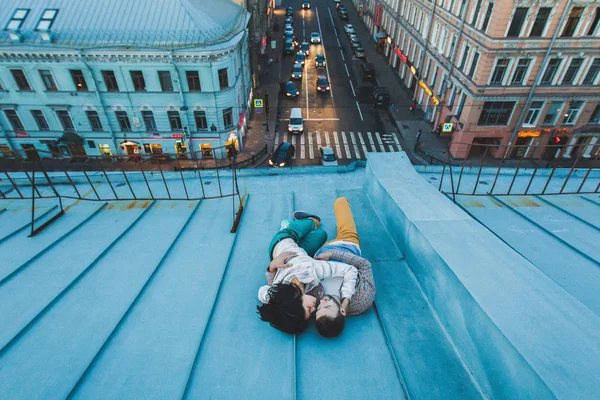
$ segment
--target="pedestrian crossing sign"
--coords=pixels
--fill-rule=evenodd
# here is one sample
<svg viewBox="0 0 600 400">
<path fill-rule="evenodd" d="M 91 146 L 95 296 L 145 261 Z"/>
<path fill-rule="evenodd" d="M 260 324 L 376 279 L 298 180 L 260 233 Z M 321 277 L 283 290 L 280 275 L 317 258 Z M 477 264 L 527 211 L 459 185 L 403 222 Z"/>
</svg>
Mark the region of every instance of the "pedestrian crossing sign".
<svg viewBox="0 0 600 400">
<path fill-rule="evenodd" d="M 263 108 L 264 106 L 263 100 L 261 99 L 254 99 L 254 107 L 257 108 Z"/>
<path fill-rule="evenodd" d="M 442 127 L 442 132 L 444 133 L 448 133 L 453 131 L 453 123 L 444 123 Z"/>
</svg>

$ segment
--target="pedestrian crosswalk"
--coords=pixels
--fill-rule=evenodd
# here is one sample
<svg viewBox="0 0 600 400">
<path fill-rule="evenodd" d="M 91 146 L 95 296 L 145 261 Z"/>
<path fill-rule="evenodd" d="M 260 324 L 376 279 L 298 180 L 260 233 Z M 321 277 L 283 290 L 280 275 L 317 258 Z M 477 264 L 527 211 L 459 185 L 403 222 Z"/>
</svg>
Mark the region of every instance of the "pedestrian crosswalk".
<svg viewBox="0 0 600 400">
<path fill-rule="evenodd" d="M 402 150 L 396 133 L 364 132 L 328 131 L 314 132 L 305 132 L 299 135 L 288 133 L 289 132 L 276 133 L 274 141 L 274 149 L 282 142 L 289 142 L 293 144 L 295 148 L 295 153 L 293 158 L 308 159 L 312 159 L 319 158 L 319 147 L 331 146 L 339 159 L 366 159 L 366 152 L 397 152 Z"/>
</svg>

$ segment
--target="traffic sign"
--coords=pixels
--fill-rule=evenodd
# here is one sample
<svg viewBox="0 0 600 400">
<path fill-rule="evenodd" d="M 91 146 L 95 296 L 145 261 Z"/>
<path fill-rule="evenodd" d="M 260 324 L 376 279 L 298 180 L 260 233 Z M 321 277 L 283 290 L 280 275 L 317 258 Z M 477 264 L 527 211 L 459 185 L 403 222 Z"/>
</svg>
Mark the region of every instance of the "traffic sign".
<svg viewBox="0 0 600 400">
<path fill-rule="evenodd" d="M 262 112 L 262 108 L 256 108 L 255 112 L 258 114 L 261 114 Z"/>
<path fill-rule="evenodd" d="M 454 123 L 444 123 L 442 127 L 442 131 L 443 133 L 447 133 L 452 132 Z"/>
<path fill-rule="evenodd" d="M 256 108 L 260 108 L 264 107 L 264 104 L 262 99 L 254 99 L 254 107 Z"/>
</svg>

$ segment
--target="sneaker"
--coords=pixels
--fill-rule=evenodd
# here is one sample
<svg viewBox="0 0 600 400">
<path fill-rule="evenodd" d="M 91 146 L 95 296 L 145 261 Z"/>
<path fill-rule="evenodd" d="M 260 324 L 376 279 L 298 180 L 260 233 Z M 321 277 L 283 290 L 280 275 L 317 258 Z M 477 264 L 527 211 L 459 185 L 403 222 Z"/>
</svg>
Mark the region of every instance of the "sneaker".
<svg viewBox="0 0 600 400">
<path fill-rule="evenodd" d="M 305 213 L 307 212 L 300 210 L 298 210 L 293 213 L 294 220 L 298 220 L 310 218 L 313 218 L 320 222 L 321 220 L 321 218 L 319 216 L 311 214 Z"/>
<path fill-rule="evenodd" d="M 289 226 L 291 221 L 287 219 L 283 219 L 280 226 L 280 230 L 287 229 Z"/>
</svg>

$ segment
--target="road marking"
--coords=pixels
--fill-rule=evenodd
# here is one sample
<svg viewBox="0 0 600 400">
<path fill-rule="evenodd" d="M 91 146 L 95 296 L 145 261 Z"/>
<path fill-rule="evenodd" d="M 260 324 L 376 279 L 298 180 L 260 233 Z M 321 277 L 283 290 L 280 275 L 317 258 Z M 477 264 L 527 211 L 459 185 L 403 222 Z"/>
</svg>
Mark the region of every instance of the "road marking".
<svg viewBox="0 0 600 400">
<path fill-rule="evenodd" d="M 364 121 L 362 113 L 359 106 L 358 101 L 356 101 L 356 105 L 358 109 L 360 116 L 361 120 Z"/>
<path fill-rule="evenodd" d="M 291 141 L 293 145 L 296 145 L 296 136 L 294 135 L 291 136 Z"/>
<path fill-rule="evenodd" d="M 340 44 L 339 38 L 336 38 L 338 45 L 338 47 L 341 47 L 341 42 Z"/>
<path fill-rule="evenodd" d="M 375 132 L 375 136 L 379 145 L 383 152 L 385 152 L 387 151 L 384 146 L 380 136 L 379 133 L 380 132 Z"/>
<path fill-rule="evenodd" d="M 325 45 L 323 40 L 323 36 L 321 28 L 319 15 L 317 6 L 316 8 L 315 6 L 315 12 L 316 12 L 319 31 L 321 38 L 321 46 L 323 50 L 323 54 L 325 58 L 325 60 L 327 59 L 325 49 Z M 333 98 L 333 88 L 332 90 L 333 85 L 330 76 L 328 68 L 328 64 L 327 63 L 325 64 L 327 75 L 328 80 L 330 88 L 329 94 L 330 92 L 330 97 Z"/>
<path fill-rule="evenodd" d="M 330 145 L 330 141 L 328 132 L 325 132 L 325 138 L 326 146 L 329 147 Z"/>
<path fill-rule="evenodd" d="M 305 121 L 336 121 L 341 120 L 338 118 L 306 118 Z"/>
<path fill-rule="evenodd" d="M 371 146 L 370 146 L 372 150 L 376 151 L 375 144 L 373 140 L 371 132 L 367 132 L 367 137 L 368 135 L 369 142 Z"/>
<path fill-rule="evenodd" d="M 300 136 L 301 142 L 301 158 L 304 159 L 305 157 L 305 148 L 304 144 L 305 144 L 304 134 L 302 134 L 301 138 Z"/>
<path fill-rule="evenodd" d="M 303 38 L 306 38 L 305 28 L 305 24 L 304 15 L 303 16 L 303 22 L 302 20 L 303 28 Z"/>
<path fill-rule="evenodd" d="M 345 69 L 348 77 L 350 77 L 349 72 L 349 71 L 346 64 L 344 64 Z"/>
<path fill-rule="evenodd" d="M 316 132 L 316 137 L 317 147 L 321 147 L 321 136 L 319 132 Z"/>
<path fill-rule="evenodd" d="M 402 148 L 396 135 L 396 133 L 392 133 L 393 139 L 396 144 L 396 145 L 398 149 L 398 151 L 402 151 Z"/>
<path fill-rule="evenodd" d="M 356 94 L 351 80 L 349 80 L 350 84 L 354 97 L 356 97 Z"/>
<path fill-rule="evenodd" d="M 340 48 L 340 53 L 343 60 L 345 61 L 345 58 L 343 53 L 341 49 Z"/>
<path fill-rule="evenodd" d="M 359 153 L 360 155 L 357 143 L 355 139 L 354 133 L 350 131 L 351 139 L 354 149 L 355 153 L 358 157 Z"/>
<path fill-rule="evenodd" d="M 348 156 L 348 158 L 352 158 L 352 157 L 348 143 L 347 138 L 345 132 L 342 132 L 343 144 L 344 142 L 344 147 Z"/>
<path fill-rule="evenodd" d="M 336 26 L 335 25 L 331 12 L 331 11 L 329 7 L 328 8 L 327 6 L 330 17 L 332 25 L 332 26 Z"/>
<path fill-rule="evenodd" d="M 276 133 L 274 141 L 274 148 L 276 148 L 278 144 L 279 140 L 279 133 Z"/>
<path fill-rule="evenodd" d="M 308 139 L 309 153 L 309 157 L 310 159 L 314 159 L 313 142 L 313 134 L 312 132 L 308 132 Z"/>
<path fill-rule="evenodd" d="M 364 154 L 366 158 L 366 155 L 368 151 L 363 137 L 361 133 L 359 132 L 358 134 L 360 143 Z"/>
<path fill-rule="evenodd" d="M 340 147 L 338 137 L 337 131 L 334 131 L 334 140 L 338 156 L 344 157 L 342 155 L 341 149 L 341 145 Z"/>
</svg>

